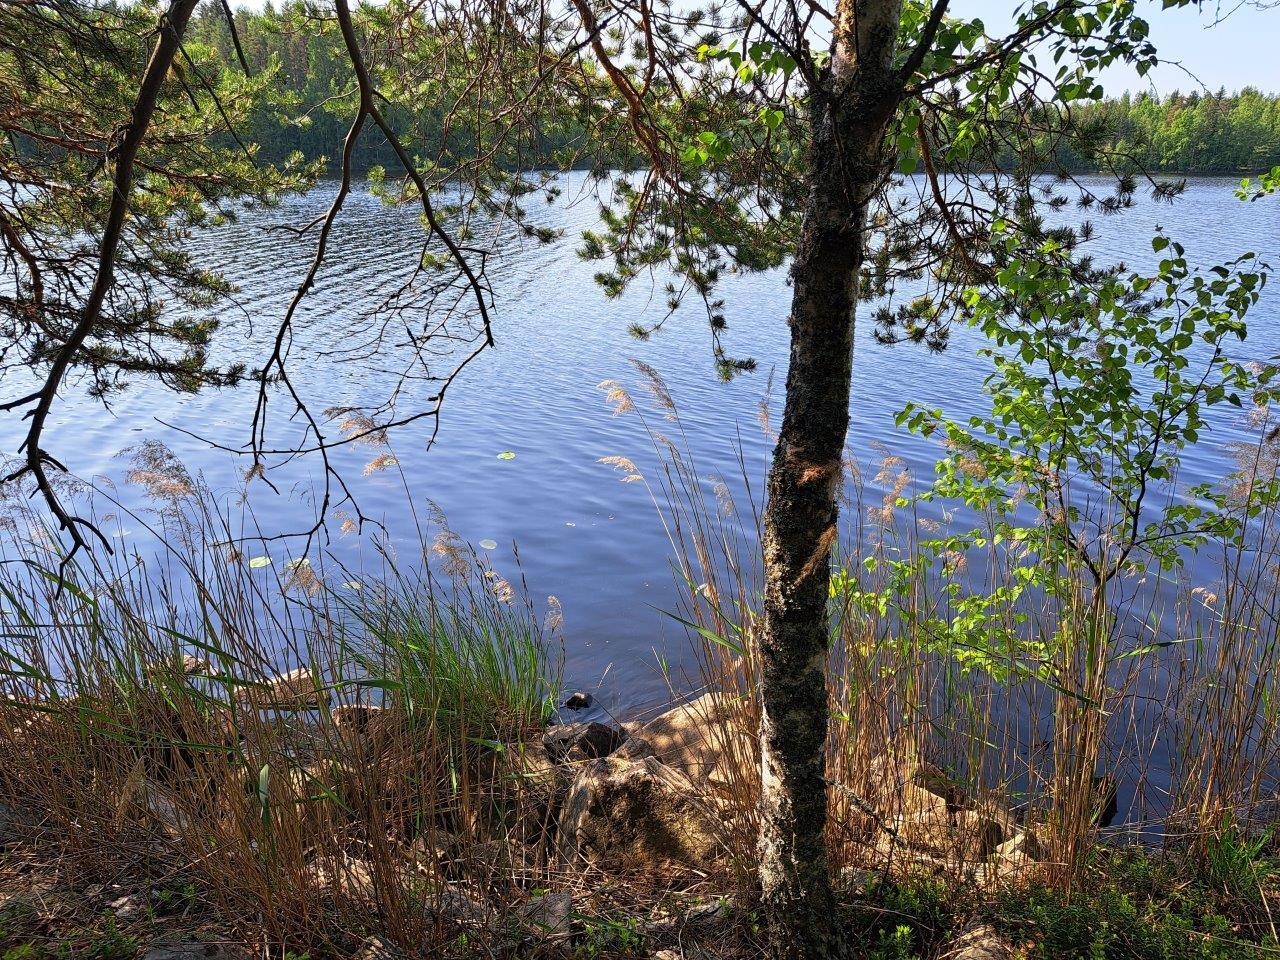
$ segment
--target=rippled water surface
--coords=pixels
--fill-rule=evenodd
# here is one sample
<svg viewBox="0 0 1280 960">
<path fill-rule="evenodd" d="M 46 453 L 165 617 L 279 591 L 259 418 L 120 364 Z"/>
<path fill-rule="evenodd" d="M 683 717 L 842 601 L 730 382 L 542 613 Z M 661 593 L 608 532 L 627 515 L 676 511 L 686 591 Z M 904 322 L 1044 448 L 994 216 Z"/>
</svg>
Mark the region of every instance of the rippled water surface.
<svg viewBox="0 0 1280 960">
<path fill-rule="evenodd" d="M 495 348 L 482 354 L 450 389 L 435 446 L 425 449 L 432 423 L 423 420 L 393 435 L 392 445 L 401 469 L 363 473 L 377 450 L 346 448 L 334 459 L 366 514 L 382 521 L 403 554 L 416 554 L 417 533 L 409 503 L 435 502 L 463 538 L 496 542 L 494 563 L 509 573 L 511 544 L 517 544 L 531 594 L 557 596 L 564 607 L 567 682 L 595 686 L 605 707 L 624 709 L 662 699 L 667 685 L 657 664 L 663 656 L 677 674 L 691 661 L 682 628 L 661 612 L 675 606 L 667 540 L 644 485 L 624 482 L 599 458 L 621 454 L 652 470 L 648 441 L 634 416 L 614 417 L 598 384 L 609 377 L 636 387 L 632 357 L 652 365 L 670 385 L 702 474 L 736 473 L 734 446 L 740 441 L 753 482 L 763 480 L 769 449 L 756 418 L 772 370 L 776 408 L 785 371 L 788 288 L 785 273 L 729 277 L 723 287 L 730 327 L 727 344 L 731 354 L 756 358 L 759 371 L 722 384 L 715 375 L 705 318 L 693 309 L 677 313 L 659 334 L 641 343 L 627 334 L 633 321 L 661 316 L 663 294 L 643 283 L 619 300 L 606 300 L 591 277 L 598 267 L 575 256 L 573 235 L 595 223 L 596 207 L 571 180 L 562 200 L 536 217 L 567 232 L 564 240 L 513 250 L 491 270 L 496 295 Z M 290 358 L 296 385 L 315 409 L 381 402 L 399 373 L 395 363 L 369 364 L 342 355 L 370 337 L 369 307 L 382 301 L 415 258 L 421 233 L 412 212 L 389 210 L 368 194 L 356 193 L 342 216 L 328 262 L 297 320 Z M 233 504 L 245 462 L 182 431 L 237 448 L 247 439 L 254 387 L 179 396 L 140 381 L 105 410 L 73 388 L 57 408 L 49 444 L 80 476 L 112 479 L 124 503 L 138 506 L 141 494 L 121 482 L 129 462 L 118 453 L 143 438 L 159 438 Z M 908 400 L 937 406 L 958 417 L 986 407 L 979 387 L 985 371 L 972 332 L 957 329 L 945 354 L 877 345 L 865 320 L 858 331 L 850 445 L 864 463 L 875 463 L 879 441 L 906 459 L 918 484 L 928 481 L 936 448 L 894 430 L 893 416 Z M 268 341 L 305 267 L 311 244 L 267 225 L 303 223 L 325 208 L 333 189 L 323 188 L 195 239 L 197 255 L 237 284 L 236 306 L 223 308 L 220 351 L 253 364 Z M 1184 244 L 1194 262 L 1211 263 L 1250 249 L 1280 263 L 1280 206 L 1236 201 L 1230 181 L 1201 180 L 1172 207 L 1140 199 L 1133 211 L 1101 221 L 1093 250 L 1100 259 L 1144 261 L 1157 223 Z M 278 495 L 257 484 L 251 504 L 265 533 L 305 531 L 314 520 L 318 462 L 282 466 L 275 474 Z M 1272 286 L 1252 317 L 1244 358 L 1280 353 L 1280 290 Z M 1238 428 L 1228 422 L 1189 456 L 1186 483 L 1222 476 L 1230 460 L 1222 447 Z M 377 565 L 372 532 L 335 538 L 328 549 L 353 567 Z M 0 451 L 14 452 L 20 425 L 0 420 Z M 411 382 L 400 404 L 405 412 L 431 387 Z M 124 536 L 144 545 L 146 532 L 126 522 Z M 273 440 L 288 442 L 291 426 L 277 421 Z M 6 383 L 0 395 L 16 396 L 20 384 Z"/>
</svg>

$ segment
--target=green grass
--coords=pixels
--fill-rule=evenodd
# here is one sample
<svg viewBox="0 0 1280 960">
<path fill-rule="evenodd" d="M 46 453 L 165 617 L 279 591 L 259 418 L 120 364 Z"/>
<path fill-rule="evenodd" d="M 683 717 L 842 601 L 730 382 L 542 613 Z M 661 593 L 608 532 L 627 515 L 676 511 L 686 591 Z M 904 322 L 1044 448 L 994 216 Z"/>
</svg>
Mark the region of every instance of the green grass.
<svg viewBox="0 0 1280 960">
<path fill-rule="evenodd" d="M 922 881 L 901 884 L 883 880 L 870 885 L 854 907 L 849 926 L 858 940 L 866 946 L 868 960 L 911 960 L 933 956 L 944 943 L 954 922 L 954 912 L 960 900 L 942 883 Z"/>
<path fill-rule="evenodd" d="M 92 928 L 76 928 L 65 930 L 52 937 L 35 937 L 28 928 L 19 938 L 12 924 L 14 918 L 6 909 L 4 917 L 0 917 L 0 942 L 7 943 L 0 960 L 133 960 L 138 954 L 140 944 L 137 938 L 119 929 L 113 917 L 104 914 L 99 925 Z M 15 938 L 25 942 L 14 943 Z"/>
<path fill-rule="evenodd" d="M 1255 835 L 1250 835 L 1241 829 L 1227 814 L 1218 830 L 1205 838 L 1202 859 L 1202 877 L 1205 883 L 1224 894 L 1246 903 L 1260 904 L 1264 885 L 1280 870 L 1280 865 L 1271 855 L 1273 831 L 1270 827 Z"/>
<path fill-rule="evenodd" d="M 1269 835 L 1221 839 L 1214 854 L 1190 850 L 1101 849 L 1093 853 L 1082 877 L 1070 892 L 1050 887 L 1009 888 L 990 896 L 976 889 L 952 887 L 942 881 L 874 882 L 848 906 L 847 935 L 862 946 L 869 960 L 925 960 L 938 956 L 972 919 L 987 921 L 1027 960 L 1240 960 L 1280 956 L 1264 898 L 1280 884 L 1280 867 L 1270 851 Z M 1242 890 L 1241 877 L 1250 878 Z"/>
<path fill-rule="evenodd" d="M 515 598 L 501 579 L 477 571 L 446 586 L 433 579 L 395 579 L 378 592 L 363 591 L 360 601 L 348 604 L 362 635 L 356 660 L 367 678 L 355 682 L 384 690 L 398 702 L 415 725 L 426 724 L 450 737 L 482 742 L 508 742 L 546 722 L 556 681 L 542 624 L 524 601 Z"/>
<path fill-rule="evenodd" d="M 1027 947 L 1029 957 L 1089 960 L 1219 960 L 1280 955 L 1259 894 L 1250 902 L 1212 881 L 1188 853 L 1152 853 L 1136 850 L 1097 853 L 1084 879 L 1071 894 L 1043 888 L 1002 894 L 990 908 L 991 921 L 1014 941 Z M 1252 861 L 1250 873 L 1260 880 L 1259 891 L 1275 874 L 1263 861 Z"/>
</svg>

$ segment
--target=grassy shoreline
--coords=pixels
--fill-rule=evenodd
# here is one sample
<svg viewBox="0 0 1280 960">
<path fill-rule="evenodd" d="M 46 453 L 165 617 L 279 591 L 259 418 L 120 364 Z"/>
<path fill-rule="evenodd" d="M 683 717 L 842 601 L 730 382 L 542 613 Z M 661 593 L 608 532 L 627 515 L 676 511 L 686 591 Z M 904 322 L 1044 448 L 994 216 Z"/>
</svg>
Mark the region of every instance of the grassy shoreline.
<svg viewBox="0 0 1280 960">
<path fill-rule="evenodd" d="M 318 553 L 278 565 L 251 556 L 201 484 L 154 448 L 130 475 L 151 493 L 167 553 L 152 565 L 139 556 L 65 558 L 36 521 L 0 570 L 5 663 L 0 673 L 0 799 L 12 815 L 0 867 L 0 942 L 3 960 L 147 957 L 156 938 L 214 939 L 266 957 L 752 957 L 759 953 L 754 903 L 758 752 L 759 511 L 700 466 L 684 439 L 674 398 L 654 371 L 640 368 L 648 400 L 611 381 L 603 385 L 617 411 L 642 418 L 659 465 L 644 475 L 626 456 L 605 457 L 625 481 L 646 484 L 671 543 L 677 610 L 699 659 L 698 698 L 644 721 L 581 722 L 561 707 L 559 607 L 532 603 L 521 576 L 504 576 L 435 517 L 412 573 L 387 558 L 379 577 L 356 577 Z M 916 517 L 905 465 L 888 450 L 870 481 L 849 464 L 845 508 L 855 527 L 832 553 L 828 844 L 852 940 L 875 960 L 962 957 L 957 941 L 981 935 L 998 957 L 1248 957 L 1280 952 L 1272 916 L 1280 882 L 1280 846 L 1274 838 L 1280 758 L 1280 644 L 1275 643 L 1278 432 L 1262 404 L 1251 415 L 1258 446 L 1240 449 L 1221 504 L 1252 523 L 1248 539 L 1229 525 L 1202 548 L 1223 552 L 1223 586 L 1181 584 L 1171 609 L 1141 609 L 1175 632 L 1166 644 L 1119 629 L 1149 571 L 1137 563 L 1118 570 L 1109 607 L 1093 600 L 1079 568 L 1016 590 L 1022 574 L 1044 575 L 1025 538 L 994 510 L 977 530 L 939 530 Z M 978 447 L 948 445 L 938 474 L 1003 498 Z"/>
<path fill-rule="evenodd" d="M 645 723 L 625 722 L 603 746 L 591 741 L 598 731 L 559 706 L 556 611 L 540 618 L 527 598 L 444 528 L 427 549 L 438 573 L 334 586 L 345 573 L 296 563 L 275 584 L 290 602 L 281 614 L 241 561 L 183 591 L 132 561 L 110 576 L 72 568 L 28 567 L 6 573 L 4 618 L 9 650 L 0 709 L 0 797 L 6 813 L 0 856 L 0 956 L 7 960 L 161 957 L 164 944 L 203 943 L 218 956 L 665 957 L 759 956 L 752 876 L 754 781 L 751 620 L 735 632 L 726 613 L 749 600 L 713 531 L 728 512 L 667 521 L 703 537 L 677 560 L 690 587 L 687 614 L 709 689 L 679 726 L 680 706 Z M 876 960 L 941 957 L 974 930 L 1017 957 L 1247 957 L 1280 951 L 1271 915 L 1280 887 L 1280 848 L 1260 818 L 1201 820 L 1202 834 L 1171 831 L 1162 839 L 1104 825 L 1095 811 L 1072 870 L 1062 869 L 1054 804 L 1025 807 L 1007 784 L 960 781 L 962 767 L 941 768 L 885 722 L 888 703 L 851 699 L 891 664 L 927 669 L 928 654 L 892 652 L 851 633 L 832 693 L 838 712 L 833 834 L 849 934 Z M 592 834 L 609 855 L 580 846 L 565 852 L 567 798 L 595 771 L 626 772 L 655 760 L 717 818 L 705 859 L 629 836 L 616 841 L 617 818 Z M 673 489 L 666 510 L 697 511 Z M 630 808 L 626 822 L 644 824 L 652 810 Z M 183 542 L 198 552 L 208 545 L 192 528 Z M 189 552 L 184 576 L 209 569 Z M 194 597 L 185 615 L 172 599 Z M 975 717 L 951 716 L 958 730 Z"/>
</svg>

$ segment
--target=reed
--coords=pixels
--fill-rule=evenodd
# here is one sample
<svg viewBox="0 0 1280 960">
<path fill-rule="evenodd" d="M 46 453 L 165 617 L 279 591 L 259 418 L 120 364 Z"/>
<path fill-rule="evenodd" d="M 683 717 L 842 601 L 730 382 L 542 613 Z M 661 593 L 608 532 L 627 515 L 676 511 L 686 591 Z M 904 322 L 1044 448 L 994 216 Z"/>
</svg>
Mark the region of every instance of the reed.
<svg viewBox="0 0 1280 960">
<path fill-rule="evenodd" d="M 1237 467 L 1216 486 L 1247 532 L 1207 538 L 1196 550 L 1220 558 L 1218 582 L 1193 584 L 1183 569 L 1131 564 L 1099 595 L 1082 565 L 1067 559 L 1053 573 L 1054 590 L 1025 588 L 1026 549 L 1003 536 L 999 515 L 936 509 L 919 479 L 886 447 L 874 451 L 879 471 L 867 482 L 855 450 L 847 456 L 844 508 L 851 521 L 833 551 L 829 831 L 835 866 L 851 878 L 866 870 L 918 872 L 922 856 L 900 834 L 921 785 L 955 796 L 952 820 L 994 818 L 1036 837 L 1037 860 L 1024 871 L 976 870 L 971 849 L 933 850 L 927 868 L 985 884 L 1044 882 L 1072 887 L 1101 844 L 1136 843 L 1210 862 L 1224 841 L 1268 836 L 1276 814 L 1278 657 L 1276 456 L 1280 435 L 1265 404 L 1247 417 L 1255 441 L 1235 446 Z M 670 539 L 680 603 L 672 612 L 702 652 L 698 687 L 720 691 L 742 706 L 748 728 L 758 716 L 755 638 L 761 601 L 759 509 L 752 471 L 739 454 L 736 498 L 722 478 L 703 471 L 681 428 L 675 398 L 653 370 L 641 367 L 639 383 L 652 400 L 611 380 L 604 385 L 620 412 L 638 418 L 653 450 L 644 469 L 626 459 L 624 480 L 647 484 Z M 744 882 L 750 882 L 753 818 L 759 789 L 754 756 L 730 767 Z M 711 723 L 707 734 L 740 751 L 741 742 Z"/>
<path fill-rule="evenodd" d="M 346 956 L 372 935 L 446 954 L 549 942 L 535 905 L 550 889 L 607 907 L 581 922 L 573 943 L 645 944 L 630 910 L 660 887 L 569 870 L 556 849 L 557 811 L 567 784 L 536 744 L 559 685 L 558 609 L 540 617 L 521 578 L 505 579 L 434 516 L 411 569 L 384 552 L 376 576 L 340 568 L 320 553 L 266 565 L 249 555 L 244 527 L 213 511 L 210 493 L 160 450 L 148 448 L 132 479 L 152 490 L 155 514 L 129 520 L 152 525 L 168 548 L 160 557 L 64 555 L 31 513 L 11 512 L 11 562 L 1 566 L 0 801 L 42 811 L 50 844 L 89 883 L 126 872 L 159 889 L 181 878 L 244 938 L 278 951 Z M 1195 546 L 1219 561 L 1214 582 L 1190 583 L 1186 566 L 1126 565 L 1100 589 L 1070 553 L 1041 564 L 1028 586 L 1028 546 L 1009 532 L 1008 506 L 966 510 L 946 503 L 888 447 L 846 457 L 843 536 L 832 548 L 828 841 L 843 884 L 860 896 L 881 896 L 888 881 L 998 900 L 1028 887 L 1082 897 L 1105 856 L 1120 845 L 1176 856 L 1181 876 L 1222 898 L 1254 941 L 1275 940 L 1268 904 L 1280 753 L 1277 500 L 1280 438 L 1269 407 L 1258 405 L 1215 496 L 1241 522 Z M 669 614 L 686 628 L 698 654 L 698 676 L 671 678 L 672 699 L 701 693 L 705 735 L 723 761 L 707 790 L 721 811 L 732 874 L 707 874 L 706 889 L 751 898 L 758 790 L 760 518 L 757 470 L 740 451 L 728 477 L 706 470 L 682 427 L 674 395 L 653 369 L 640 367 L 643 395 L 612 381 L 603 385 L 615 410 L 638 419 L 650 453 L 604 458 L 625 482 L 645 484 L 670 541 L 677 602 Z M 978 485 L 993 481 L 964 445 L 941 447 L 942 469 Z M 946 835 L 920 835 L 921 813 L 942 803 Z M 990 823 L 1023 845 L 1007 856 L 982 839 Z"/>
<path fill-rule="evenodd" d="M 400 943 L 463 944 L 480 924 L 496 923 L 518 941 L 532 923 L 515 909 L 552 881 L 558 868 L 549 849 L 548 793 L 556 788 L 544 767 L 527 761 L 522 743 L 540 729 L 559 681 L 556 630 L 473 553 L 458 553 L 442 572 L 405 573 L 392 566 L 357 583 L 347 571 L 295 564 L 272 575 L 252 568 L 199 483 L 181 491 L 166 482 L 173 494 L 162 513 L 170 550 L 155 564 L 133 555 L 98 565 L 84 555 L 66 559 L 41 533 L 26 542 L 27 563 L 5 565 L 0 573 L 4 668 L 0 675 L 0 800 L 41 813 L 49 840 L 88 878 L 128 874 L 145 884 L 190 883 L 246 940 L 293 951 L 347 955 L 372 934 Z"/>
</svg>

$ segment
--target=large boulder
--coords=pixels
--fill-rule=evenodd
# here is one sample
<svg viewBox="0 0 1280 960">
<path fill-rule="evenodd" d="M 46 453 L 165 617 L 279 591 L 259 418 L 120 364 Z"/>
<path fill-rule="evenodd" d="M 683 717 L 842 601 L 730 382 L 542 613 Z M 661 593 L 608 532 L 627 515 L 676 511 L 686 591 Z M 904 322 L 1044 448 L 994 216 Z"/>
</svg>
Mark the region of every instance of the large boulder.
<svg viewBox="0 0 1280 960">
<path fill-rule="evenodd" d="M 736 782 L 749 782 L 758 777 L 758 744 L 756 732 L 751 726 L 746 708 L 739 698 L 720 693 L 709 693 L 672 709 L 630 731 L 631 737 L 621 750 L 621 756 L 633 759 L 651 756 L 697 782 L 705 781 L 719 788 L 729 788 Z"/>
<path fill-rule="evenodd" d="M 543 736 L 543 744 L 548 754 L 555 762 L 599 759 L 612 753 L 622 745 L 623 735 L 617 728 L 603 723 L 593 721 L 558 724 L 548 727 Z"/>
<path fill-rule="evenodd" d="M 376 897 L 377 887 L 372 864 L 362 858 L 341 854 L 318 857 L 307 866 L 307 877 L 314 886 L 332 895 L 371 902 Z"/>
<path fill-rule="evenodd" d="M 990 924 L 978 921 L 970 924 L 961 931 L 943 956 L 943 960 L 1013 960 L 1015 952 L 1011 947 Z"/>
<path fill-rule="evenodd" d="M 992 857 L 1013 833 L 1013 818 L 1004 811 L 990 804 L 977 803 L 941 769 L 924 761 L 902 761 L 894 764 L 885 756 L 875 766 L 869 781 L 868 797 L 881 825 L 877 845 L 882 854 L 910 862 L 932 866 L 982 863 Z"/>
<path fill-rule="evenodd" d="M 716 816 L 703 792 L 684 774 L 652 757 L 635 760 L 614 756 L 584 764 L 570 789 L 559 818 L 557 837 L 560 857 L 566 867 L 584 860 L 606 870 L 624 872 L 704 867 L 720 852 L 720 818 Z"/>
<path fill-rule="evenodd" d="M 303 666 L 274 676 L 264 683 L 240 688 L 236 691 L 235 700 L 242 705 L 260 709 L 271 709 L 281 711 L 308 711 L 317 709 L 330 698 L 328 692 L 317 679 L 310 668 Z"/>
</svg>

